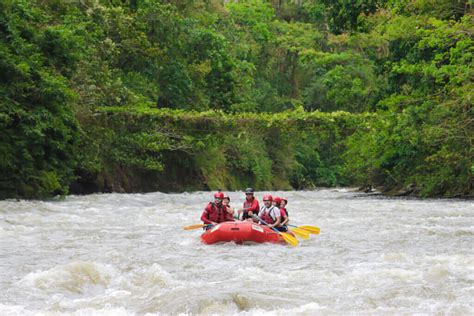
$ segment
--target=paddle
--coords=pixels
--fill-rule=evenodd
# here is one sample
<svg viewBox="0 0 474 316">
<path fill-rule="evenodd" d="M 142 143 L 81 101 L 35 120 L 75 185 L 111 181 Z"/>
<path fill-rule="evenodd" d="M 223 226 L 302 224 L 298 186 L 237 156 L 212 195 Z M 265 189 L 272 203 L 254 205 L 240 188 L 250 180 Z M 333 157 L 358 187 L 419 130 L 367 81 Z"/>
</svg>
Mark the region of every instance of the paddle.
<svg viewBox="0 0 474 316">
<path fill-rule="evenodd" d="M 190 230 L 200 228 L 207 226 L 212 226 L 212 224 L 194 224 L 196 225 L 192 225 L 183 227 L 184 230 Z"/>
<path fill-rule="evenodd" d="M 299 242 L 298 241 L 295 237 L 287 233 L 284 233 L 279 231 L 275 228 L 274 227 L 270 227 L 269 224 L 264 221 L 256 215 L 253 215 L 253 218 L 257 219 L 270 228 L 276 232 L 289 244 L 294 247 L 298 245 Z"/>
<path fill-rule="evenodd" d="M 304 239 L 309 239 L 310 235 L 308 231 L 301 229 L 297 227 L 295 228 L 288 228 L 289 231 L 300 237 Z"/>
<path fill-rule="evenodd" d="M 288 226 L 294 227 L 299 229 L 304 230 L 312 234 L 320 234 L 320 228 L 315 226 L 306 225 L 298 226 L 288 224 Z"/>
</svg>

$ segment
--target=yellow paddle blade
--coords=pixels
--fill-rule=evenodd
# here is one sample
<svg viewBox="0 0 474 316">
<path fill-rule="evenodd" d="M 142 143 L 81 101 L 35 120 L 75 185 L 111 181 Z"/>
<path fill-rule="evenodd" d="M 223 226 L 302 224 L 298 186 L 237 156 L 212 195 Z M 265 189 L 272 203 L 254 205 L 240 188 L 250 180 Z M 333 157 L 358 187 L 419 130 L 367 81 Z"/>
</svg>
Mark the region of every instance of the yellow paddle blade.
<svg viewBox="0 0 474 316">
<path fill-rule="evenodd" d="M 305 225 L 301 226 L 298 226 L 298 228 L 305 230 L 312 234 L 320 234 L 320 228 L 315 226 Z"/>
<path fill-rule="evenodd" d="M 291 228 L 293 229 L 289 229 L 289 231 L 294 233 L 296 235 L 304 239 L 309 239 L 310 235 L 309 232 L 302 229 L 296 228 Z"/>
<path fill-rule="evenodd" d="M 281 232 L 279 233 L 287 243 L 294 247 L 298 245 L 299 242 L 298 241 L 295 237 L 291 235 L 286 233 Z"/>
<path fill-rule="evenodd" d="M 184 230 L 190 230 L 194 229 L 201 228 L 208 225 L 209 224 L 194 224 L 196 225 L 192 225 L 183 227 Z"/>
</svg>

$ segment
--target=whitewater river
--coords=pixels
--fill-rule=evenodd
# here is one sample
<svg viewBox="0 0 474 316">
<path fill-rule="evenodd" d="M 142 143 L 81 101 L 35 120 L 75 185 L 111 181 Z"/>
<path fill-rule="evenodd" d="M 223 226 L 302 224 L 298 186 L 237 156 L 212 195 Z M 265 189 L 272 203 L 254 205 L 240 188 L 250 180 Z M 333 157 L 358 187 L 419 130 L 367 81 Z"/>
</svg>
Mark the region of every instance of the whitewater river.
<svg viewBox="0 0 474 316">
<path fill-rule="evenodd" d="M 61 201 L 0 201 L 0 315 L 125 315 L 228 314 L 238 315 L 427 314 L 472 315 L 474 311 L 474 205 L 472 201 L 446 200 L 389 199 L 378 196 L 369 196 L 347 190 L 319 190 L 303 192 L 276 192 L 289 198 L 288 208 L 293 223 L 314 225 L 321 228 L 321 234 L 301 241 L 298 247 L 267 244 L 242 246 L 230 244 L 208 246 L 200 243 L 200 229 L 186 231 L 181 227 L 198 223 L 202 208 L 213 197 L 211 192 L 175 194 L 103 194 L 84 196 L 70 196 Z M 232 206 L 240 206 L 244 198 L 243 192 L 231 192 Z M 256 194 L 260 201 L 263 191 Z"/>
</svg>

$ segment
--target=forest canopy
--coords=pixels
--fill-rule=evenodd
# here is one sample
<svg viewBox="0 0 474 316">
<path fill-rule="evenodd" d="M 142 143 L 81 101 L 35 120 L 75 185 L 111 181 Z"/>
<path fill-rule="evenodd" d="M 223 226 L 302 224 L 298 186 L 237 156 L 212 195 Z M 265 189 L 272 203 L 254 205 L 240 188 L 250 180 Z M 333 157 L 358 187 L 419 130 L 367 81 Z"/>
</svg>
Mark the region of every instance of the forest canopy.
<svg viewBox="0 0 474 316">
<path fill-rule="evenodd" d="M 0 198 L 44 198 L 71 193 L 169 191 L 217 189 L 238 190 L 250 185 L 258 189 L 309 189 L 319 186 L 347 186 L 376 187 L 389 194 L 413 194 L 421 196 L 473 196 L 473 155 L 473 18 L 471 1 L 457 0 L 386 0 L 352 1 L 346 0 L 240 1 L 190 0 L 181 1 L 123 0 L 3 0 L 0 7 Z"/>
</svg>

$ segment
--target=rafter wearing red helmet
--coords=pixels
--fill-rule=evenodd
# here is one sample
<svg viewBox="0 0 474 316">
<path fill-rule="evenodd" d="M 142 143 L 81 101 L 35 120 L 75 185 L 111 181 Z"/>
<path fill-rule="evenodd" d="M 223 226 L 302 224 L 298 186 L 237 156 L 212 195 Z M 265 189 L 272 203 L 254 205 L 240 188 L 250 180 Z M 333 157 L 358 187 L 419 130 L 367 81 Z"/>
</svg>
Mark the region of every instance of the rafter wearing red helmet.
<svg viewBox="0 0 474 316">
<path fill-rule="evenodd" d="M 201 216 L 201 220 L 206 224 L 216 224 L 227 221 L 231 221 L 233 220 L 232 216 L 232 212 L 222 203 L 224 198 L 224 192 L 218 192 L 214 194 L 214 202 L 209 202 L 205 208 Z"/>
<path fill-rule="evenodd" d="M 281 215 L 281 222 L 279 227 L 277 228 L 281 231 L 287 231 L 288 229 L 286 226 L 289 220 L 287 211 L 286 210 L 284 207 L 286 204 L 287 199 L 286 198 L 274 197 L 273 200 L 273 206 L 275 206 L 279 208 Z"/>
<path fill-rule="evenodd" d="M 280 211 L 278 207 L 272 205 L 273 198 L 271 195 L 267 194 L 263 196 L 263 201 L 264 205 L 260 208 L 260 213 L 259 211 L 258 217 L 267 223 L 270 228 L 277 228 L 277 230 L 280 225 L 281 221 L 281 215 Z"/>
</svg>

